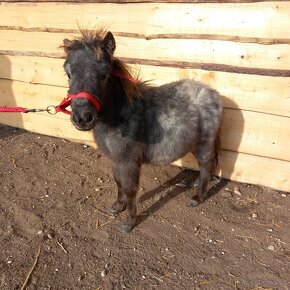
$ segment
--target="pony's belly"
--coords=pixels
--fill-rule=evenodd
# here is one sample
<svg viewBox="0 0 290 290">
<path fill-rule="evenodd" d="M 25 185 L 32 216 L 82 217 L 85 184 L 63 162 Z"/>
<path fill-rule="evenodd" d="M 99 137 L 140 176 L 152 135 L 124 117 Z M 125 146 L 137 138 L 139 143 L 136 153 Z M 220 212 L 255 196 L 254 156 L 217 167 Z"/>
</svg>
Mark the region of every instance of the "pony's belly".
<svg viewBox="0 0 290 290">
<path fill-rule="evenodd" d="M 149 159 L 149 163 L 158 165 L 171 163 L 182 157 L 187 153 L 194 150 L 194 144 L 189 144 L 186 146 L 180 146 L 180 144 L 176 144 L 174 141 L 172 144 L 166 144 L 166 146 L 153 146 L 153 148 L 150 148 Z"/>
</svg>

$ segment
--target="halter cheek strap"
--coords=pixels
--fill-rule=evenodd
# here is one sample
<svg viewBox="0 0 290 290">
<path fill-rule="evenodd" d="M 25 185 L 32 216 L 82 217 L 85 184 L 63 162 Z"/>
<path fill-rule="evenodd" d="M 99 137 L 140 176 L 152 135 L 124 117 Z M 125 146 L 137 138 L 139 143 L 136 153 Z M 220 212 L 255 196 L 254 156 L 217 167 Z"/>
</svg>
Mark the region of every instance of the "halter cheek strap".
<svg viewBox="0 0 290 290">
<path fill-rule="evenodd" d="M 63 100 L 55 109 L 56 112 L 62 112 L 67 114 L 71 114 L 71 111 L 68 111 L 66 108 L 71 104 L 71 100 L 79 98 L 84 98 L 88 100 L 93 104 L 97 111 L 99 111 L 101 107 L 99 102 L 90 94 L 86 92 L 80 92 L 76 94 L 68 94 L 66 98 L 63 99 Z"/>
</svg>

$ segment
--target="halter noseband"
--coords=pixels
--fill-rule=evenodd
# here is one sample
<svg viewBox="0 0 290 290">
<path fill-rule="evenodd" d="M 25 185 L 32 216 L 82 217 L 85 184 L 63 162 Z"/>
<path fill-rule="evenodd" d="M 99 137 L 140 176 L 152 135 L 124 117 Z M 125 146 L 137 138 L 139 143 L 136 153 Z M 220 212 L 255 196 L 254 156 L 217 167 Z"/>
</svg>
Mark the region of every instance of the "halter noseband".
<svg viewBox="0 0 290 290">
<path fill-rule="evenodd" d="M 55 108 L 56 112 L 62 112 L 67 114 L 71 114 L 71 111 L 68 111 L 66 108 L 71 104 L 71 100 L 80 98 L 84 98 L 88 100 L 93 104 L 97 111 L 99 111 L 101 107 L 100 108 L 100 103 L 90 94 L 86 92 L 80 92 L 76 94 L 68 94 L 66 98 L 64 98 L 62 102 Z"/>
</svg>

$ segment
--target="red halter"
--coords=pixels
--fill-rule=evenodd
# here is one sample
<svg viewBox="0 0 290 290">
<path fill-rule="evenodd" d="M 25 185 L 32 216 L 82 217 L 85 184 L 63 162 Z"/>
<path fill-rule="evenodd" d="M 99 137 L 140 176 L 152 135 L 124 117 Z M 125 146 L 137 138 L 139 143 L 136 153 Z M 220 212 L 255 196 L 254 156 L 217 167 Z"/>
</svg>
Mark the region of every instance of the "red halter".
<svg viewBox="0 0 290 290">
<path fill-rule="evenodd" d="M 67 107 L 71 104 L 71 100 L 74 99 L 80 98 L 84 98 L 92 102 L 92 103 L 95 107 L 97 111 L 99 111 L 101 107 L 100 108 L 100 103 L 90 94 L 86 92 L 80 92 L 76 94 L 68 94 L 66 98 L 64 98 L 62 102 L 57 106 L 55 108 L 55 112 L 62 112 L 67 114 L 71 114 L 71 111 L 66 110 Z M 139 81 L 132 78 L 128 76 L 121 74 L 117 73 L 113 73 L 114 75 L 124 79 L 126 79 L 133 83 L 137 84 Z"/>
<path fill-rule="evenodd" d="M 67 107 L 71 104 L 71 100 L 79 98 L 84 98 L 92 102 L 98 112 L 100 109 L 100 103 L 90 94 L 86 92 L 80 92 L 76 94 L 68 94 L 66 98 L 64 98 L 62 102 L 55 108 L 56 112 L 62 112 L 67 114 L 71 114 L 71 111 L 66 110 Z"/>
</svg>

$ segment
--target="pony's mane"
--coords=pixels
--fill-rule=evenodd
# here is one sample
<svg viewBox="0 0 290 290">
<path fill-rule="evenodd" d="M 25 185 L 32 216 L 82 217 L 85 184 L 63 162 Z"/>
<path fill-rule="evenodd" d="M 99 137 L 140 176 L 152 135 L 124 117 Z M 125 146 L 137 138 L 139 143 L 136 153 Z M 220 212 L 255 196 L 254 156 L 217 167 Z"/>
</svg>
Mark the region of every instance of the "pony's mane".
<svg viewBox="0 0 290 290">
<path fill-rule="evenodd" d="M 128 103 L 132 103 L 133 100 L 137 98 L 141 98 L 142 96 L 140 91 L 140 87 L 146 82 L 142 83 L 138 74 L 134 76 L 129 67 L 123 62 L 117 58 L 113 57 L 112 62 L 113 69 L 113 73 L 121 75 L 120 79 L 128 101 Z M 86 46 L 94 49 L 98 58 L 101 58 L 103 52 L 101 47 L 101 43 L 105 36 L 107 32 L 106 28 L 99 28 L 96 30 L 92 30 L 84 29 L 80 28 L 81 36 L 75 38 L 71 45 L 70 49 L 75 49 Z"/>
<path fill-rule="evenodd" d="M 137 99 L 142 97 L 142 95 L 140 91 L 140 87 L 143 83 L 139 80 L 139 75 L 135 76 L 132 73 L 130 68 L 123 62 L 117 58 L 113 58 L 113 73 L 119 75 L 117 74 L 121 75 L 120 80 L 122 84 L 126 96 L 129 103 L 132 103 L 134 99 L 138 98 Z"/>
</svg>

